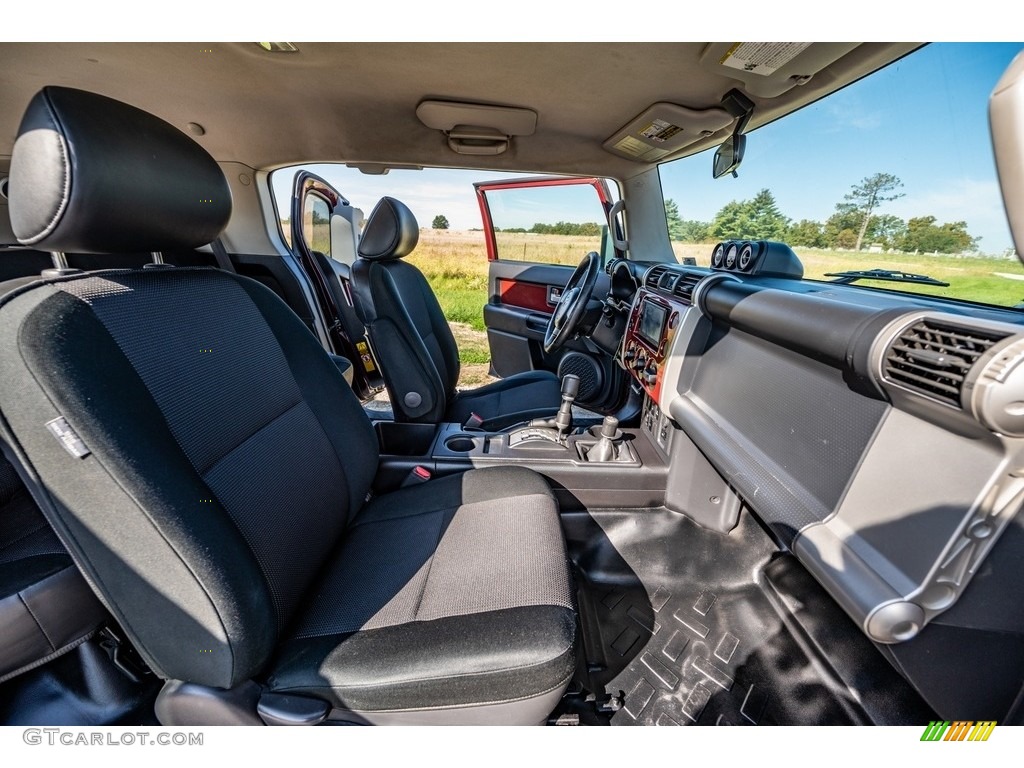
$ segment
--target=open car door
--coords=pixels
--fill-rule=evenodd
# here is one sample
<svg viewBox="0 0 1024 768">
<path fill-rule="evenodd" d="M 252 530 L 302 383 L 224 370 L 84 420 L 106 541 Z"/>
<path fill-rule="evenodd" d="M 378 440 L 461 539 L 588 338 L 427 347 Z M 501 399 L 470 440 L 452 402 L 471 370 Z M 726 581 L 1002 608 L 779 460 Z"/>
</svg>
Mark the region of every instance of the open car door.
<svg viewBox="0 0 1024 768">
<path fill-rule="evenodd" d="M 585 337 L 571 339 L 551 352 L 544 349 L 544 335 L 570 275 L 590 251 L 598 252 L 603 267 L 614 257 L 624 255 L 615 249 L 616 238 L 621 241 L 621 233 L 611 233 L 608 222 L 613 200 L 606 180 L 593 178 L 535 177 L 475 183 L 487 248 L 489 297 L 484 312 L 493 374 L 502 377 L 532 370 L 549 370 L 561 376 L 570 373 L 579 376 L 581 381 L 577 402 L 595 410 L 610 411 L 618 405 L 623 391 L 621 374 L 611 357 Z M 593 295 L 600 298 L 607 294 L 608 279 L 603 268 Z"/>
<path fill-rule="evenodd" d="M 335 354 L 348 360 L 351 365 L 353 390 L 361 400 L 367 399 L 383 387 L 383 379 L 362 325 L 355 314 L 349 285 L 351 264 L 355 258 L 361 212 L 352 208 L 347 200 L 323 179 L 303 169 L 296 174 L 293 184 L 291 204 L 290 245 L 293 253 L 313 286 L 317 303 L 328 327 L 329 339 Z"/>
</svg>

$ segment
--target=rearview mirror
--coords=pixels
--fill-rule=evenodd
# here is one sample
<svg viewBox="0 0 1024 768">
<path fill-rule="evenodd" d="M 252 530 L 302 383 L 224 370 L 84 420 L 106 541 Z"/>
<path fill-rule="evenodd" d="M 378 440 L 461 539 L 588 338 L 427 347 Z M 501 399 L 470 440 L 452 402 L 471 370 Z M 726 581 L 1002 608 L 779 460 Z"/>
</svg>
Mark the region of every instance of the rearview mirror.
<svg viewBox="0 0 1024 768">
<path fill-rule="evenodd" d="M 746 138 L 744 134 L 735 133 L 719 146 L 715 153 L 713 165 L 713 178 L 719 178 L 730 173 L 735 177 L 737 169 L 742 161 L 745 148 L 745 142 Z"/>
</svg>

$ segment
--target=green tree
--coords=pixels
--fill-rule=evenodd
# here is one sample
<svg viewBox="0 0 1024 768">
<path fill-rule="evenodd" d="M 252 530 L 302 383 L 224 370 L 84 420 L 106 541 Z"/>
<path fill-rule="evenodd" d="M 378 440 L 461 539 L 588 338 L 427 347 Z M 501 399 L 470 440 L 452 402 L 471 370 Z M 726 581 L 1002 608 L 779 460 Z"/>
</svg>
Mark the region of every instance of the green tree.
<svg viewBox="0 0 1024 768">
<path fill-rule="evenodd" d="M 560 221 L 553 224 L 536 222 L 528 231 L 535 234 L 551 234 L 562 235 L 595 237 L 601 235 L 601 226 L 595 222 L 574 223 L 573 222 Z M 505 231 L 513 231 L 510 228 Z"/>
<path fill-rule="evenodd" d="M 882 203 L 892 201 L 905 195 L 895 191 L 903 186 L 901 180 L 894 175 L 886 173 L 877 173 L 871 176 L 866 177 L 858 184 L 854 185 L 844 198 L 851 211 L 856 212 L 859 222 L 854 250 L 861 249 L 873 213 Z M 840 203 L 837 207 L 837 211 L 844 204 Z"/>
<path fill-rule="evenodd" d="M 432 222 L 432 228 L 439 230 L 445 230 L 449 229 L 449 222 L 445 216 L 440 214 L 435 216 Z"/>
<path fill-rule="evenodd" d="M 789 230 L 790 220 L 782 214 L 770 190 L 762 189 L 749 201 L 730 201 L 716 215 L 710 226 L 710 235 L 716 239 L 742 238 L 751 239 L 784 240 Z"/>
<path fill-rule="evenodd" d="M 935 216 L 913 217 L 907 222 L 906 231 L 901 238 L 899 246 L 902 250 L 909 251 L 948 253 L 957 253 L 976 249 L 979 238 L 973 238 L 968 234 L 966 221 L 938 224 Z"/>
<path fill-rule="evenodd" d="M 820 222 L 804 219 L 791 226 L 786 238 L 787 242 L 791 245 L 804 247 L 819 248 L 827 246 L 823 230 L 823 226 Z"/>
<path fill-rule="evenodd" d="M 887 249 L 896 247 L 906 232 L 907 224 L 899 217 L 889 214 L 870 217 L 867 233 L 867 237 L 870 242 L 880 244 Z"/>
<path fill-rule="evenodd" d="M 680 240 L 693 243 L 704 243 L 709 241 L 710 237 L 710 223 L 696 220 L 682 220 Z"/>
<path fill-rule="evenodd" d="M 850 229 L 843 229 L 837 233 L 831 247 L 848 250 L 854 250 L 857 242 L 857 233 Z"/>
<path fill-rule="evenodd" d="M 750 222 L 754 230 L 756 238 L 768 240 L 784 240 L 789 230 L 790 220 L 782 214 L 772 193 L 766 188 L 759 191 L 752 200 L 748 202 Z"/>
<path fill-rule="evenodd" d="M 683 240 L 683 221 L 679 212 L 677 203 L 672 199 L 666 199 L 664 203 L 667 226 L 670 240 Z"/>
<path fill-rule="evenodd" d="M 749 207 L 743 202 L 734 200 L 729 202 L 719 210 L 711 224 L 710 233 L 713 238 L 720 240 L 734 238 L 754 237 L 752 225 L 749 214 Z"/>
<path fill-rule="evenodd" d="M 824 223 L 823 236 L 826 246 L 832 248 L 844 247 L 838 243 L 841 238 L 844 242 L 849 239 L 843 233 L 849 232 L 852 237 L 851 245 L 856 242 L 856 232 L 859 227 L 858 213 L 850 203 L 840 203 L 835 206 L 836 210 Z"/>
</svg>

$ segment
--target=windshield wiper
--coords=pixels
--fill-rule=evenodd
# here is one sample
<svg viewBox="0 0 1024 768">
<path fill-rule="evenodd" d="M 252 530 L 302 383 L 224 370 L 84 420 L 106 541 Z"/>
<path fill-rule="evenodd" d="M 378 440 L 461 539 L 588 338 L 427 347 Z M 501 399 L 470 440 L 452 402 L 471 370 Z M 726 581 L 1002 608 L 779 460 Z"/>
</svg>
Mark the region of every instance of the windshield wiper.
<svg viewBox="0 0 1024 768">
<path fill-rule="evenodd" d="M 825 273 L 825 276 L 838 278 L 832 282 L 842 284 L 848 284 L 865 279 L 886 281 L 924 284 L 944 287 L 948 287 L 950 284 L 925 275 L 876 268 L 869 270 L 856 270 L 841 272 Z"/>
</svg>

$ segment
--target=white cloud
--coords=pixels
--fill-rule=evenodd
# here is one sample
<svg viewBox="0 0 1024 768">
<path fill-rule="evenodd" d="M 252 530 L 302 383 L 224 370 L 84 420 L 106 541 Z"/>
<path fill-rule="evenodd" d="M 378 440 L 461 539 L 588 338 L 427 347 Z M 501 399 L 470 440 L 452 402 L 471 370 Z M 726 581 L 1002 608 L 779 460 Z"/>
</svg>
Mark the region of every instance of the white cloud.
<svg viewBox="0 0 1024 768">
<path fill-rule="evenodd" d="M 827 113 L 830 121 L 821 131 L 827 134 L 845 133 L 852 129 L 863 131 L 870 131 L 881 127 L 882 123 L 881 113 L 877 111 L 870 111 L 858 100 L 848 96 L 846 101 L 839 105 L 831 103 L 826 105 Z"/>
</svg>

